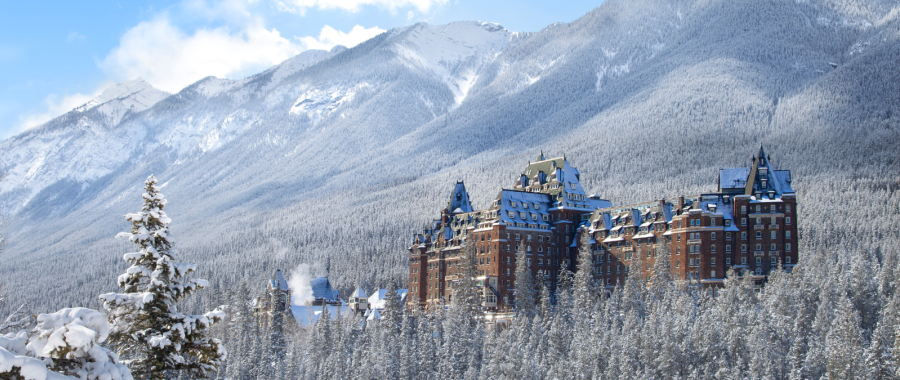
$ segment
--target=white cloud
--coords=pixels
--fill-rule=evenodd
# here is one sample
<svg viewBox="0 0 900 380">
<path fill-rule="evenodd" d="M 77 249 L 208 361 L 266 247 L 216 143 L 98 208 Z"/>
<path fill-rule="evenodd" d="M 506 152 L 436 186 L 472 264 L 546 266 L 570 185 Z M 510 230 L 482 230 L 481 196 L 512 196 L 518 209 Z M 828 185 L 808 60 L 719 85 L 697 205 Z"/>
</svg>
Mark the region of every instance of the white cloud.
<svg viewBox="0 0 900 380">
<path fill-rule="evenodd" d="M 20 133 L 32 129 L 41 125 L 52 119 L 70 111 L 75 108 L 84 104 L 101 94 L 104 89 L 112 84 L 108 82 L 97 88 L 93 94 L 85 94 L 79 93 L 62 96 L 54 94 L 49 95 L 44 101 L 44 109 L 41 111 L 34 112 L 19 116 L 18 132 Z"/>
<path fill-rule="evenodd" d="M 407 15 L 407 20 L 410 20 L 414 18 L 415 14 L 413 11 L 409 11 Z"/>
<path fill-rule="evenodd" d="M 372 5 L 387 9 L 394 13 L 397 9 L 411 6 L 416 8 L 420 13 L 427 13 L 431 7 L 444 4 L 448 0 L 279 0 L 277 2 L 279 9 L 304 15 L 306 10 L 312 8 L 317 8 L 322 10 L 333 9 L 339 9 L 351 12 L 358 12 L 362 6 Z"/>
<path fill-rule="evenodd" d="M 235 78 L 256 73 L 295 55 L 302 51 L 301 47 L 280 35 L 276 29 L 266 29 L 259 20 L 249 22 L 235 32 L 226 27 L 211 29 L 200 29 L 189 35 L 170 23 L 167 16 L 163 14 L 153 20 L 140 23 L 125 33 L 120 40 L 120 44 L 100 63 L 103 69 L 119 80 L 130 80 L 140 76 L 157 88 L 173 93 L 198 80 L 210 75 L 225 78 Z"/>
<path fill-rule="evenodd" d="M 66 38 L 68 42 L 81 41 L 85 40 L 87 37 L 77 32 L 73 31 L 68 34 Z"/>
<path fill-rule="evenodd" d="M 337 45 L 342 45 L 349 48 L 374 37 L 386 31 L 377 27 L 365 28 L 359 25 L 354 26 L 349 32 L 343 32 L 335 29 L 325 24 L 317 38 L 309 36 L 305 37 L 297 37 L 306 49 L 319 49 L 328 50 Z"/>
</svg>

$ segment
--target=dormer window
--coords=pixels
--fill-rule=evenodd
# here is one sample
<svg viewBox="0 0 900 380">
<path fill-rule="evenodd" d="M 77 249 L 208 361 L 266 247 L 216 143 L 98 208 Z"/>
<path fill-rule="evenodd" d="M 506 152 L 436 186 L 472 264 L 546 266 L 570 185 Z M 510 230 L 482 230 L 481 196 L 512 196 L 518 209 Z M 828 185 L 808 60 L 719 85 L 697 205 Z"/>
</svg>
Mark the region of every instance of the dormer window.
<svg viewBox="0 0 900 380">
<path fill-rule="evenodd" d="M 515 201 L 511 201 L 510 203 L 513 208 L 517 207 L 517 202 Z"/>
</svg>

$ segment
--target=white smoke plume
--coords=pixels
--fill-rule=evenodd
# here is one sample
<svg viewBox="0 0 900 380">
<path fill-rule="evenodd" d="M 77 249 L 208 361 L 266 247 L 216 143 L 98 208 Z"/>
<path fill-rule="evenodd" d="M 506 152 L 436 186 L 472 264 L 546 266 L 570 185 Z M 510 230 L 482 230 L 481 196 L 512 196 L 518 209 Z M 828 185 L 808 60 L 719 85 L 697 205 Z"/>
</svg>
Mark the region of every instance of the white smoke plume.
<svg viewBox="0 0 900 380">
<path fill-rule="evenodd" d="M 288 281 L 288 285 L 291 290 L 292 296 L 292 305 L 302 306 L 310 304 L 314 299 L 311 284 L 312 280 L 320 275 L 324 275 L 324 271 L 320 265 L 311 265 L 302 263 L 292 270 Z"/>
</svg>

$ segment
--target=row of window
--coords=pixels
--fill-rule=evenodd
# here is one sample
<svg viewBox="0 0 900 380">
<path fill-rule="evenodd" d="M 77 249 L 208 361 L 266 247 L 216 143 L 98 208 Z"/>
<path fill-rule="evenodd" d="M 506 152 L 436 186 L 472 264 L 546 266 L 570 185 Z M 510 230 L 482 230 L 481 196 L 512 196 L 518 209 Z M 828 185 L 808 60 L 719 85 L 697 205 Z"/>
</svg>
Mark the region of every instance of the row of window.
<svg viewBox="0 0 900 380">
<path fill-rule="evenodd" d="M 758 217 L 753 219 L 755 219 L 755 225 L 763 225 L 762 218 Z M 772 225 L 776 225 L 777 223 L 777 218 L 775 217 L 771 217 L 770 220 L 770 224 Z M 785 217 L 785 225 L 791 225 L 791 218 L 789 217 Z M 747 223 L 747 218 L 741 218 L 741 225 L 746 227 Z"/>
<path fill-rule="evenodd" d="M 776 213 L 778 209 L 778 207 L 774 204 L 773 204 L 769 206 L 769 212 L 772 213 Z M 786 204 L 785 203 L 784 208 L 785 213 L 787 213 L 791 212 L 791 206 L 790 204 Z M 762 208 L 761 205 L 755 205 L 755 212 L 758 213 L 762 212 Z M 741 213 L 746 214 L 747 212 L 747 206 L 745 205 L 741 207 Z"/>
</svg>

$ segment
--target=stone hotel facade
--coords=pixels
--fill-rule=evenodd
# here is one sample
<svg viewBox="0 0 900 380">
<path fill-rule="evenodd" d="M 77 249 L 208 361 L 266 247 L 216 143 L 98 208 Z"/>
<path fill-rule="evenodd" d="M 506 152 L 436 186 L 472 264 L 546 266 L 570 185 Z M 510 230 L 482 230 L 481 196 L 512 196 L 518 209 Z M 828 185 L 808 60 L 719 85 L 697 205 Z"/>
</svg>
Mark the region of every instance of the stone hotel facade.
<svg viewBox="0 0 900 380">
<path fill-rule="evenodd" d="M 638 267 L 646 277 L 651 274 L 657 254 L 668 254 L 673 278 L 711 286 L 719 286 L 730 268 L 740 275 L 749 275 L 760 284 L 777 265 L 789 270 L 797 263 L 796 196 L 792 188 L 790 170 L 776 170 L 761 146 L 749 168 L 720 169 L 718 192 L 618 206 L 595 195 L 588 196 L 580 184 L 580 173 L 564 157 L 547 159 L 541 154 L 536 162 L 528 164 L 511 189 L 503 189 L 486 209 L 474 211 L 463 183 L 457 181 L 447 208 L 420 233 L 415 233 L 409 252 L 409 304 L 425 308 L 452 299 L 453 283 L 459 277 L 455 271 L 463 243 L 470 242 L 474 247 L 485 309 L 498 311 L 512 306 L 515 298 L 516 251 L 521 246 L 534 276 L 554 286 L 561 268 L 575 270 L 577 253 L 581 244 L 590 244 L 594 261 L 594 277 L 611 289 L 623 281 L 630 267 Z"/>
</svg>

